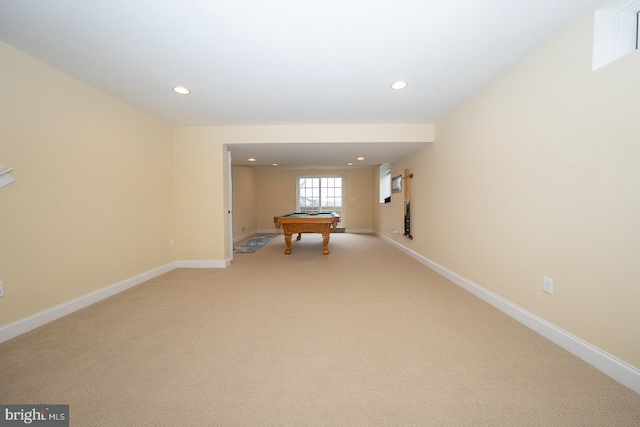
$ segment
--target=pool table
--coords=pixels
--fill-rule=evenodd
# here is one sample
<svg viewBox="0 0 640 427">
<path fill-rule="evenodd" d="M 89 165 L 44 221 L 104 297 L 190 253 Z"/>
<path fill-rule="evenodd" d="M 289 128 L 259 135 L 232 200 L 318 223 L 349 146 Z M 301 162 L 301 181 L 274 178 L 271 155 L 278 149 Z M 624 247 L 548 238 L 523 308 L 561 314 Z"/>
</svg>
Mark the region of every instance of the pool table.
<svg viewBox="0 0 640 427">
<path fill-rule="evenodd" d="M 334 212 L 332 213 L 297 213 L 297 212 L 274 217 L 274 222 L 277 228 L 283 227 L 285 242 L 287 246 L 284 254 L 291 254 L 292 249 L 291 238 L 293 233 L 298 233 L 297 240 L 301 240 L 301 233 L 321 233 L 323 238 L 323 252 L 325 255 L 329 254 L 328 245 L 330 237 L 330 231 L 331 227 L 336 227 L 341 217 Z"/>
</svg>

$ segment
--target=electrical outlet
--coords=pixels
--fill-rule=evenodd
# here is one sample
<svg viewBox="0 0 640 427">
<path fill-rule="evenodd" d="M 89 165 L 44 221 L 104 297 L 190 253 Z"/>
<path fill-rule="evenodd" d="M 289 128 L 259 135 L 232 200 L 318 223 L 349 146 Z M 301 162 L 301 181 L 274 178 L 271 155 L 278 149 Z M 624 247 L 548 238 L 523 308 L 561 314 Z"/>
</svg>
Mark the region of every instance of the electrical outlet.
<svg viewBox="0 0 640 427">
<path fill-rule="evenodd" d="M 553 294 L 553 278 L 543 277 L 543 291 L 550 294 Z"/>
<path fill-rule="evenodd" d="M 241 227 L 240 231 L 243 232 L 247 229 L 246 228 L 245 226 L 241 226 Z"/>
<path fill-rule="evenodd" d="M 170 248 L 174 248 L 174 240 L 170 240 Z"/>
<path fill-rule="evenodd" d="M 0 297 L 3 297 L 4 296 L 4 292 L 3 281 L 0 281 Z"/>
</svg>

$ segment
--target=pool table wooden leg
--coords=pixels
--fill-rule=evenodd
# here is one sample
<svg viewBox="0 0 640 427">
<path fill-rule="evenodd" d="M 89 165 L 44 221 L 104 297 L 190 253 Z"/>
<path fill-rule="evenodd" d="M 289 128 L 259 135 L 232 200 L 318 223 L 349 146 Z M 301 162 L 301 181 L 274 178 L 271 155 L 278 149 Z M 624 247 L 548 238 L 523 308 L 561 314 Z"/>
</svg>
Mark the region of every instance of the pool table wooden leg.
<svg viewBox="0 0 640 427">
<path fill-rule="evenodd" d="M 298 233 L 298 235 L 296 239 L 296 240 L 300 241 L 298 240 L 301 240 L 301 234 L 303 233 Z"/>
<path fill-rule="evenodd" d="M 329 254 L 328 245 L 330 237 L 330 235 L 327 231 L 327 233 L 322 233 L 323 241 L 323 253 L 324 255 L 328 255 Z"/>
<path fill-rule="evenodd" d="M 291 254 L 292 248 L 292 246 L 291 242 L 292 234 L 285 234 L 284 236 L 285 242 L 287 246 L 286 251 L 285 249 L 285 254 Z"/>
</svg>

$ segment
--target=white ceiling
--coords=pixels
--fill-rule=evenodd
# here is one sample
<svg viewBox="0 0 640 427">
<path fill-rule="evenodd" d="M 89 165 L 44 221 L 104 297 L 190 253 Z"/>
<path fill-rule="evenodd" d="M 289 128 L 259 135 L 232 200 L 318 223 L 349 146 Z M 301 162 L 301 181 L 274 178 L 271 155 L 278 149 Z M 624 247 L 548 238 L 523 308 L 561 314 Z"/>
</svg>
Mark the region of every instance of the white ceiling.
<svg viewBox="0 0 640 427">
<path fill-rule="evenodd" d="M 0 0 L 0 40 L 174 126 L 325 124 L 401 124 L 434 123 L 580 15 L 596 6 L 600 0 L 222 0 Z M 299 157 L 287 160 L 299 164 L 317 164 L 335 159 L 318 159 L 319 153 L 346 151 L 340 159 L 340 167 L 352 147 L 347 144 L 331 144 L 331 150 L 296 150 Z M 262 151 L 287 153 L 280 144 L 259 144 Z M 383 144 L 371 144 L 369 158 L 385 154 Z M 183 97 L 171 91 L 176 84 L 188 87 L 192 94 Z M 396 80 L 408 81 L 408 88 L 393 92 L 389 86 Z M 392 152 L 404 154 L 402 142 Z"/>
</svg>

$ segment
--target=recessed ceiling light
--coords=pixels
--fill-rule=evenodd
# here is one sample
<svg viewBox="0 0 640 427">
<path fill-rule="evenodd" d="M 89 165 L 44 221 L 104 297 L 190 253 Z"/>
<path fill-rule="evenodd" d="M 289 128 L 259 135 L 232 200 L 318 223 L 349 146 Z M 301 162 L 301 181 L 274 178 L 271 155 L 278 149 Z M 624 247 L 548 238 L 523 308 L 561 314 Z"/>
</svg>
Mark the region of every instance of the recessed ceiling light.
<svg viewBox="0 0 640 427">
<path fill-rule="evenodd" d="M 273 163 L 272 166 L 278 166 L 278 164 L 277 163 Z"/>
<path fill-rule="evenodd" d="M 391 88 L 395 90 L 399 90 L 403 89 L 407 87 L 408 83 L 404 81 L 397 81 L 391 85 Z"/>
<path fill-rule="evenodd" d="M 173 91 L 177 93 L 182 95 L 186 95 L 190 94 L 190 91 L 186 88 L 181 86 L 177 86 L 173 88 Z"/>
<path fill-rule="evenodd" d="M 257 161 L 256 160 L 255 158 L 249 158 L 248 161 L 253 162 Z"/>
<path fill-rule="evenodd" d="M 350 162 L 346 164 L 349 166 L 353 166 L 353 162 Z"/>
<path fill-rule="evenodd" d="M 364 157 L 361 156 L 356 159 L 360 161 L 364 160 Z"/>
</svg>

